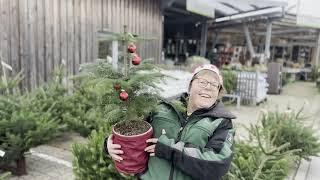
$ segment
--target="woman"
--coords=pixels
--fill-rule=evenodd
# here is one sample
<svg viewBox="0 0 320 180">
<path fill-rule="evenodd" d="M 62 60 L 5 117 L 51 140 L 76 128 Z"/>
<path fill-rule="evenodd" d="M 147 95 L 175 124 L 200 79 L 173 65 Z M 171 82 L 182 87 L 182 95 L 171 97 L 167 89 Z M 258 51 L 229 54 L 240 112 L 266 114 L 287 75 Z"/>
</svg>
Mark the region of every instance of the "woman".
<svg viewBox="0 0 320 180">
<path fill-rule="evenodd" d="M 187 180 L 191 179 L 212 180 L 220 180 L 228 171 L 233 155 L 233 143 L 234 131 L 231 119 L 236 117 L 225 109 L 220 99 L 223 92 L 223 82 L 222 77 L 217 67 L 213 65 L 203 65 L 195 69 L 193 77 L 189 84 L 188 95 L 181 96 L 181 102 L 185 104 L 186 108 L 186 112 L 180 112 L 176 106 L 171 103 L 165 102 L 160 103 L 155 112 L 150 115 L 148 119 L 154 129 L 154 138 L 147 140 L 150 145 L 144 150 L 150 153 L 150 157 L 148 163 L 148 169 L 143 173 L 137 175 L 140 179 L 155 180 Z M 113 159 L 117 161 L 123 160 L 121 157 L 122 151 L 120 145 L 112 143 L 111 135 L 106 141 L 106 150 Z"/>
</svg>

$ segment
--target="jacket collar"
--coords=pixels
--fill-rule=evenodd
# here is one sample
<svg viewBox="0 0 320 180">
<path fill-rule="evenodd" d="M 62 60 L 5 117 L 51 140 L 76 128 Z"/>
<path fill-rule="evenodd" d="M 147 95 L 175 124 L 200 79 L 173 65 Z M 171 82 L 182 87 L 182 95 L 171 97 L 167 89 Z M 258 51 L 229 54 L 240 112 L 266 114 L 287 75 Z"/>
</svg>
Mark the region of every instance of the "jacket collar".
<svg viewBox="0 0 320 180">
<path fill-rule="evenodd" d="M 208 108 L 204 108 L 196 110 L 196 111 L 192 113 L 200 117 L 207 117 L 220 118 L 234 119 L 237 117 L 228 110 L 226 109 L 221 101 L 222 100 L 217 100 L 212 106 Z M 180 100 L 186 108 L 188 101 L 188 95 L 187 93 L 183 93 L 180 97 Z"/>
</svg>

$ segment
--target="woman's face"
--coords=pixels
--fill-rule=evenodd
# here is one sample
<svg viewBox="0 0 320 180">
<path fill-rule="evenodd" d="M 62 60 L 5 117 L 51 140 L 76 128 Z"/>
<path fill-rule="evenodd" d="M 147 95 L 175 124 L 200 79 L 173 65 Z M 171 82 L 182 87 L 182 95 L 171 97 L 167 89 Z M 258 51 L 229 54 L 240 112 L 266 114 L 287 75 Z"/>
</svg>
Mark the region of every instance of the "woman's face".
<svg viewBox="0 0 320 180">
<path fill-rule="evenodd" d="M 208 108 L 212 106 L 216 101 L 218 97 L 220 85 L 218 75 L 214 72 L 210 71 L 206 71 L 206 73 L 197 73 L 200 75 L 196 75 L 196 77 L 192 82 L 191 87 L 189 93 L 189 104 L 191 107 L 193 111 L 194 111 L 201 108 Z"/>
</svg>

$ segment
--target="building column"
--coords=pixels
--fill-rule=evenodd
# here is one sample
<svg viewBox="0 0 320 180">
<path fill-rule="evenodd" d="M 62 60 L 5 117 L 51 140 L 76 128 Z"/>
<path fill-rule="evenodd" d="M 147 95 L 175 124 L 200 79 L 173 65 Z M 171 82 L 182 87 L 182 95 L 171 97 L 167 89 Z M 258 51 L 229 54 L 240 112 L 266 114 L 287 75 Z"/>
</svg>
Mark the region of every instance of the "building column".
<svg viewBox="0 0 320 180">
<path fill-rule="evenodd" d="M 245 24 L 243 24 L 243 28 L 245 35 L 247 44 L 250 54 L 251 58 L 255 57 L 255 54 L 251 38 L 249 30 L 247 25 Z"/>
<path fill-rule="evenodd" d="M 270 57 L 270 47 L 271 43 L 272 27 L 272 23 L 270 20 L 267 25 L 266 37 L 265 42 L 265 56 L 268 60 Z"/>
<path fill-rule="evenodd" d="M 320 31 L 318 31 L 318 33 L 317 42 L 315 55 L 313 59 L 314 66 L 317 67 L 320 65 L 320 57 L 319 59 L 320 53 Z"/>
<path fill-rule="evenodd" d="M 202 22 L 201 37 L 201 45 L 200 52 L 200 56 L 205 57 L 206 53 L 207 40 L 208 28 L 208 23 L 205 21 Z"/>
</svg>

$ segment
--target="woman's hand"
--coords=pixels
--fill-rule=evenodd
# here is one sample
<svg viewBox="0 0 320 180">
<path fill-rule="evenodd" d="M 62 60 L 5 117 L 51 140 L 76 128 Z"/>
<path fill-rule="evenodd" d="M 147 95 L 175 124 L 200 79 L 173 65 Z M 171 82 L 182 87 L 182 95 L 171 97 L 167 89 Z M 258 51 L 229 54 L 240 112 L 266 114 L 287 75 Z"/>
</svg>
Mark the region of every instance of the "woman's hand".
<svg viewBox="0 0 320 180">
<path fill-rule="evenodd" d="M 150 156 L 155 156 L 155 147 L 158 140 L 157 138 L 153 138 L 149 139 L 145 142 L 150 143 L 151 143 L 153 144 L 145 148 L 145 151 L 150 153 Z"/>
<path fill-rule="evenodd" d="M 152 139 L 148 139 L 146 142 L 146 143 L 150 143 L 153 144 L 145 148 L 145 151 L 150 153 L 150 156 L 155 156 L 155 148 L 158 141 L 158 138 L 150 138 Z M 162 134 L 166 134 L 166 132 L 163 128 L 162 130 Z"/>
<path fill-rule="evenodd" d="M 120 156 L 118 155 L 123 154 L 123 151 L 119 148 L 121 148 L 121 145 L 117 144 L 113 144 L 113 140 L 112 139 L 113 135 L 110 135 L 108 138 L 107 142 L 107 146 L 108 152 L 112 159 L 119 162 L 123 160 L 124 159 Z"/>
</svg>

